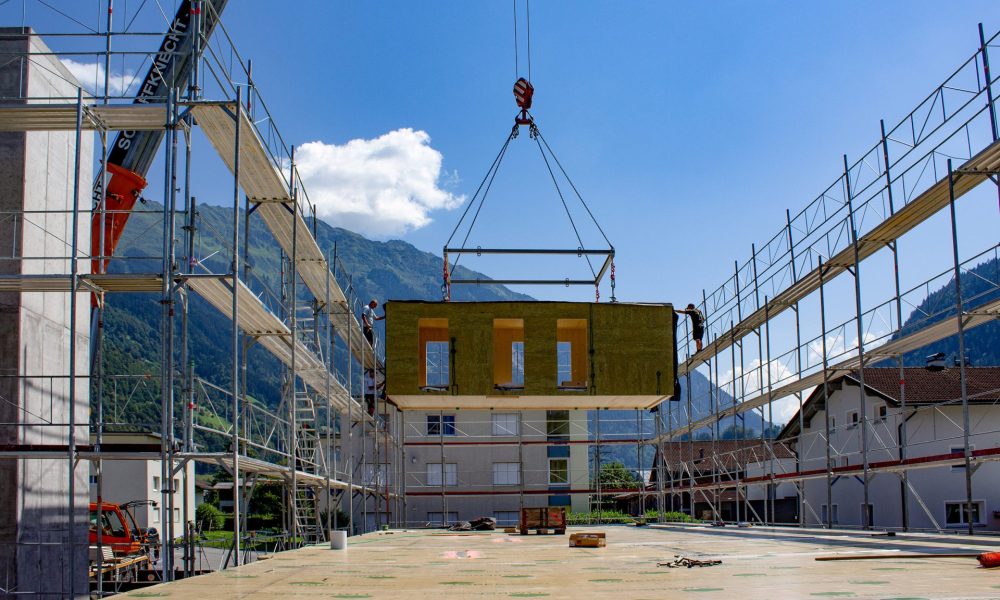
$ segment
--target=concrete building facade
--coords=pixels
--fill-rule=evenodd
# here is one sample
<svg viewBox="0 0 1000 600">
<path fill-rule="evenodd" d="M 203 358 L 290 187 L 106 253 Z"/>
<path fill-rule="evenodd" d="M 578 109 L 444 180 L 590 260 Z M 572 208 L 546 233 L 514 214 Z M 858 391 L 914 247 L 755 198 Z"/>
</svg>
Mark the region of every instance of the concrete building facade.
<svg viewBox="0 0 1000 600">
<path fill-rule="evenodd" d="M 438 525 L 492 516 L 502 525 L 515 525 L 521 507 L 564 506 L 575 512 L 588 512 L 591 484 L 589 457 L 587 410 L 543 411 L 416 411 L 404 413 L 404 430 L 407 507 L 406 525 Z"/>
<path fill-rule="evenodd" d="M 188 461 L 182 470 L 176 473 L 171 482 L 163 482 L 161 473 L 162 461 L 158 460 L 102 460 L 102 497 L 105 502 L 120 504 L 135 501 L 146 501 L 131 510 L 138 526 L 144 528 L 153 527 L 162 531 L 166 523 L 173 522 L 175 534 L 179 536 L 183 531 L 185 498 L 188 506 L 188 520 L 195 520 L 196 497 L 195 466 L 193 461 Z M 103 437 L 102 450 L 114 451 L 116 446 L 142 444 L 159 449 L 160 436 L 156 434 L 105 433 Z M 90 502 L 97 502 L 96 463 L 91 463 Z M 173 512 L 169 511 L 164 502 L 164 493 L 167 489 L 173 497 Z M 179 461 L 175 461 L 174 470 L 178 470 L 181 466 Z"/>
<path fill-rule="evenodd" d="M 863 479 L 853 476 L 833 476 L 830 488 L 832 499 L 828 499 L 826 477 L 804 481 L 805 524 L 820 525 L 830 518 L 835 526 L 860 527 L 867 521 L 872 527 L 927 529 L 966 529 L 970 518 L 975 529 L 1000 531 L 1000 463 L 989 461 L 973 466 L 973 508 L 971 516 L 966 508 L 966 476 L 964 462 L 959 464 L 911 469 L 892 472 L 874 473 L 869 477 L 869 506 L 865 508 Z M 906 368 L 902 376 L 898 368 L 869 368 L 864 370 L 867 437 L 869 463 L 890 463 L 904 459 L 960 456 L 964 449 L 960 375 L 958 367 L 932 371 L 922 368 Z M 826 469 L 825 422 L 829 414 L 831 458 L 836 467 L 862 465 L 862 441 L 861 390 L 859 378 L 857 373 L 832 380 L 825 392 L 820 385 L 803 404 L 803 428 L 800 433 L 796 414 L 779 437 L 797 451 L 800 470 Z M 971 367 L 966 369 L 969 404 L 970 446 L 973 451 L 998 448 L 1000 438 L 1000 367 Z"/>
<path fill-rule="evenodd" d="M 70 416 L 75 417 L 75 443 L 86 445 L 89 415 L 89 294 L 81 291 L 76 298 L 75 329 L 71 327 L 71 295 L 63 292 L 0 292 L 0 423 L 0 444 L 66 447 L 70 438 Z M 93 135 L 85 134 L 80 149 L 80 171 L 75 171 L 75 131 L 0 132 L 0 274 L 69 275 L 72 240 L 76 228 L 79 273 L 89 272 L 89 217 Z M 0 582 L 7 590 L 64 594 L 72 588 L 76 594 L 86 595 L 87 531 L 87 468 L 78 466 L 71 475 L 67 458 L 0 461 L 0 496 L 6 509 L 0 512 Z M 0 96 L 6 104 L 26 103 L 26 98 L 77 98 L 78 81 L 28 28 L 1 28 L 0 52 L 9 58 L 0 65 Z M 71 406 L 70 357 L 73 343 L 77 378 Z M 74 183 L 80 188 L 78 221 L 73 221 Z M 71 478 L 73 487 L 73 524 L 71 529 L 69 505 Z"/>
</svg>

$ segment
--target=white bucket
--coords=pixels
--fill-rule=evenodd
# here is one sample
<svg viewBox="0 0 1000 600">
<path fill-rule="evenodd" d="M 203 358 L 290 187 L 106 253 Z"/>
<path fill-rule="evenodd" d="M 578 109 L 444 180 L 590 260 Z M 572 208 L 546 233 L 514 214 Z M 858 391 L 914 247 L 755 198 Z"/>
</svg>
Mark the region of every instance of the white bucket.
<svg viewBox="0 0 1000 600">
<path fill-rule="evenodd" d="M 342 550 L 346 549 L 347 543 L 347 531 L 337 530 L 330 532 L 330 548 L 333 550 Z"/>
</svg>

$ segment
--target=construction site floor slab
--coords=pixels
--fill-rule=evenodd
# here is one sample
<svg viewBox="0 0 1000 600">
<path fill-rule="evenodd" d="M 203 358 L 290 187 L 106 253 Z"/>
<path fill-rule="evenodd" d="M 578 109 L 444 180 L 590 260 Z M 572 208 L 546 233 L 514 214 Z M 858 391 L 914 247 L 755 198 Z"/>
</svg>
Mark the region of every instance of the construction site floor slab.
<svg viewBox="0 0 1000 600">
<path fill-rule="evenodd" d="M 349 538 L 348 550 L 334 551 L 323 545 L 282 553 L 246 566 L 131 592 L 123 597 L 191 599 L 388 598 L 651 598 L 723 598 L 732 599 L 865 598 L 888 599 L 1000 598 L 1000 569 L 982 569 L 974 558 L 892 558 L 894 554 L 972 553 L 998 550 L 997 538 L 908 534 L 886 537 L 862 533 L 814 530 L 675 526 L 649 527 L 595 526 L 570 528 L 568 533 L 606 531 L 606 548 L 568 548 L 568 535 L 518 535 L 499 532 L 453 533 L 440 530 L 394 530 Z M 718 566 L 687 568 L 656 566 L 673 560 L 675 555 L 723 561 Z M 863 554 L 885 555 L 879 560 L 816 562 L 816 556 Z"/>
</svg>

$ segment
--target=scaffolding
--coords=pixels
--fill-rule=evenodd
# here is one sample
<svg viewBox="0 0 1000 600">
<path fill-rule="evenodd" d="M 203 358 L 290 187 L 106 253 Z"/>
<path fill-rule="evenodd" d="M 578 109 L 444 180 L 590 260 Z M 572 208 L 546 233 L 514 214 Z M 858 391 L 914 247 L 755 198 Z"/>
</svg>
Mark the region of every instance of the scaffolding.
<svg viewBox="0 0 1000 600">
<path fill-rule="evenodd" d="M 977 50 L 912 111 L 892 126 L 881 121 L 879 140 L 852 163 L 845 154 L 841 173 L 833 183 L 796 215 L 788 211 L 783 228 L 761 246 L 752 245 L 750 259 L 734 264 L 733 275 L 697 303 L 706 320 L 704 348 L 688 352 L 677 373 L 687 385 L 682 401 L 660 404 L 657 437 L 660 505 L 676 506 L 677 499 L 694 516 L 696 499 L 709 507 L 712 519 L 720 521 L 719 492 L 735 493 L 737 507 L 745 504 L 754 488 L 766 499 L 759 514 L 738 511 L 728 519 L 775 523 L 774 501 L 777 485 L 789 482 L 795 486 L 797 525 L 812 521 L 835 527 L 831 513 L 820 517 L 805 499 L 804 481 L 826 478 L 827 498 L 837 477 L 858 476 L 863 485 L 863 504 L 870 506 L 869 485 L 879 473 L 896 473 L 905 489 L 902 503 L 917 502 L 937 528 L 944 531 L 906 477 L 911 470 L 960 464 L 965 471 L 964 509 L 973 511 L 972 477 L 981 464 L 998 459 L 998 432 L 970 423 L 964 334 L 1000 318 L 1000 274 L 973 269 L 1000 256 L 996 239 L 965 241 L 979 246 L 961 254 L 955 204 L 967 195 L 965 202 L 990 207 L 993 189 L 1000 189 L 1000 153 L 996 104 L 997 78 L 990 73 L 989 58 L 1000 42 L 997 34 L 987 38 L 980 24 Z M 903 356 L 925 346 L 957 335 L 961 393 L 931 406 L 907 406 Z M 831 382 L 848 376 L 858 383 L 858 421 L 806 433 L 803 407 L 806 394 L 812 389 L 824 408 Z M 905 235 L 933 219 L 949 223 L 951 265 L 938 274 L 920 261 L 903 261 L 898 248 Z M 941 454 L 907 439 L 905 423 L 917 414 L 942 413 L 948 407 L 960 409 L 956 451 Z M 875 364 L 898 366 L 900 406 L 889 408 L 888 418 L 904 422 L 899 433 L 878 430 L 886 419 L 868 414 L 865 375 Z M 738 433 L 750 414 L 763 423 L 755 452 L 719 448 L 724 426 Z M 781 436 L 766 432 L 779 402 L 790 403 L 798 412 Z M 954 301 L 924 306 L 932 290 L 946 286 L 954 291 Z M 870 274 L 867 287 L 862 273 L 892 274 L 889 292 L 883 292 Z M 710 441 L 709 457 L 699 458 L 690 452 L 698 437 Z M 823 464 L 804 465 L 806 451 L 822 448 Z M 708 381 L 707 392 L 693 391 L 692 375 L 696 373 Z M 850 430 L 855 450 L 835 440 Z M 893 527 L 868 516 L 862 527 Z M 819 328 L 811 334 L 806 322 L 806 311 Z M 921 282 L 906 289 L 901 283 L 904 276 Z M 904 505 L 902 529 L 911 529 Z M 845 316 L 828 321 L 839 309 Z M 984 398 L 1000 398 L 995 389 Z M 904 309 L 914 311 L 908 321 Z"/>
<path fill-rule="evenodd" d="M 36 377 L 29 384 L 53 387 L 52 380 L 69 381 L 70 407 L 79 382 L 88 382 L 98 397 L 88 430 L 94 442 L 85 443 L 73 409 L 67 423 L 24 412 L 3 425 L 8 442 L 0 450 L 0 460 L 17 463 L 56 458 L 65 460 L 70 476 L 69 492 L 63 504 L 69 522 L 58 545 L 87 552 L 85 517 L 73 485 L 75 474 L 93 464 L 97 494 L 101 498 L 103 459 L 156 460 L 163 464 L 159 577 L 167 581 L 193 572 L 194 507 L 185 501 L 193 485 L 184 467 L 190 460 L 215 467 L 233 476 L 233 530 L 226 565 L 239 565 L 248 554 L 241 550 L 249 535 L 246 506 L 255 486 L 269 481 L 283 486 L 286 505 L 285 534 L 291 546 L 321 542 L 334 527 L 360 533 L 397 522 L 403 504 L 399 410 L 381 398 L 367 398 L 359 382 L 364 368 L 380 373 L 384 354 L 380 338 L 369 344 L 359 323 L 360 297 L 335 247 L 325 254 L 316 239 L 316 211 L 295 168 L 295 148 L 284 141 L 252 77 L 252 65 L 241 57 L 218 15 L 225 3 L 194 0 L 190 5 L 194 41 L 183 50 L 148 49 L 163 33 L 130 30 L 146 4 L 114 21 L 109 1 L 106 27 L 42 34 L 26 29 L 4 34 L 4 39 L 59 39 L 57 51 L 8 53 L 4 63 L 37 69 L 43 57 L 73 57 L 103 68 L 104 82 L 87 91 L 73 80 L 74 96 L 31 96 L 27 91 L 0 99 L 0 132 L 70 132 L 76 139 L 75 182 L 90 171 L 79 155 L 84 135 L 97 137 L 100 154 L 99 190 L 106 186 L 110 134 L 148 131 L 162 134 L 163 143 L 153 149 L 164 165 L 161 206 L 146 201 L 129 212 L 110 209 L 99 192 L 91 206 L 77 183 L 71 211 L 17 210 L 0 215 L 15 231 L 54 219 L 73 218 L 63 251 L 28 257 L 14 247 L 4 250 L 0 292 L 57 294 L 68 299 L 73 317 L 92 294 L 96 303 L 93 369 L 77 360 L 76 335 L 69 335 L 69 372 Z M 104 301 L 126 293 L 155 293 L 161 305 L 159 369 L 141 375 L 105 372 L 101 350 Z M 228 169 L 231 184 L 229 240 L 216 256 L 199 256 L 196 249 L 204 231 L 191 172 L 201 134 Z M 230 322 L 228 381 L 211 381 L 197 374 L 190 358 L 189 307 L 197 294 Z M 145 216 L 159 224 L 142 235 L 160 236 L 160 256 L 94 255 L 78 233 L 92 222 L 100 224 L 99 239 L 104 242 L 108 218 Z M 126 453 L 103 450 L 103 438 L 121 416 L 118 398 L 145 396 L 159 405 L 160 421 L 140 426 L 161 436 L 160 448 Z M 174 80 L 166 96 L 146 96 L 137 104 L 128 84 L 116 91 L 108 80 L 157 64 L 175 65 L 184 59 L 194 66 L 191 79 Z M 280 402 L 272 409 L 247 393 L 247 372 L 254 367 L 248 351 L 258 345 L 281 362 L 283 382 Z M 282 269 L 281 282 L 266 282 L 254 272 L 251 251 L 277 257 Z M 36 593 L 72 597 L 87 593 L 71 575 L 63 589 Z M 18 265 L 64 263 L 66 272 L 24 273 Z M 22 431 L 44 426 L 49 444 L 25 443 Z M 263 226 L 279 247 L 258 246 L 250 231 Z M 180 473 L 185 502 L 178 507 L 170 483 Z M 32 542 L 4 540 L 6 555 Z M 5 592 L 32 595 L 30 587 L 12 588 L 7 580 Z M 86 571 L 70 551 L 68 569 Z M 207 451 L 199 441 L 209 439 L 224 451 Z M 98 572 L 103 561 L 102 536 L 98 527 Z M 176 565 L 175 548 L 186 550 L 180 565 Z M 181 510 L 183 529 L 170 517 Z M 336 523 L 338 508 L 350 522 Z M 33 376 L 3 374 L 26 382 Z M 91 583 L 103 594 L 103 579 Z"/>
</svg>

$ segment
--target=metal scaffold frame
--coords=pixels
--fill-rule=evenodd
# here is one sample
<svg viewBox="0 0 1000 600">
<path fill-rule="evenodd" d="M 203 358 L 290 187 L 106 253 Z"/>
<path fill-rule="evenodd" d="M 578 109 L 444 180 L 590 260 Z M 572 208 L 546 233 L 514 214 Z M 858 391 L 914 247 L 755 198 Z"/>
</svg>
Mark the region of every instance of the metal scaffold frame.
<svg viewBox="0 0 1000 600">
<path fill-rule="evenodd" d="M 90 208 L 76 186 L 72 211 L 22 210 L 0 216 L 16 223 L 72 212 L 73 224 L 64 257 L 9 255 L 0 258 L 6 265 L 61 258 L 71 267 L 67 274 L 0 274 L 0 292 L 67 294 L 74 320 L 77 303 L 93 294 L 98 301 L 94 322 L 102 325 L 104 300 L 118 293 L 157 293 L 161 303 L 159 369 L 139 377 L 103 371 L 101 327 L 97 327 L 93 372 L 77 362 L 74 336 L 69 336 L 69 373 L 48 375 L 49 380 L 90 381 L 99 399 L 90 426 L 93 444 L 80 440 L 73 409 L 68 423 L 45 422 L 46 431 L 65 440 L 54 444 L 5 444 L 0 450 L 0 460 L 25 461 L 65 457 L 69 475 L 67 547 L 78 545 L 76 534 L 85 529 L 73 490 L 75 473 L 93 462 L 99 498 L 102 485 L 102 460 L 159 460 L 162 467 L 160 578 L 193 573 L 194 509 L 186 500 L 193 485 L 184 466 L 191 460 L 228 470 L 233 479 L 233 533 L 226 565 L 239 565 L 248 554 L 241 548 L 248 536 L 246 505 L 255 485 L 269 481 L 283 485 L 287 505 L 286 534 L 291 546 L 326 540 L 328 531 L 346 526 L 355 534 L 370 530 L 366 521 L 354 517 L 372 512 L 376 526 L 398 522 L 403 500 L 399 410 L 357 384 L 363 368 L 381 374 L 383 347 L 365 341 L 358 319 L 360 299 L 336 250 L 325 256 L 316 239 L 316 214 L 295 168 L 294 148 L 283 141 L 253 79 L 251 63 L 243 60 L 209 1 L 191 0 L 193 40 L 187 53 L 125 50 L 156 34 L 132 32 L 112 20 L 110 2 L 104 31 L 65 34 L 79 44 L 96 44 L 98 49 L 66 53 L 73 57 L 89 56 L 106 67 L 103 95 L 78 89 L 75 97 L 9 97 L 0 99 L 0 132 L 67 131 L 75 134 L 77 153 L 72 170 L 76 183 L 83 172 L 79 152 L 84 134 L 99 136 L 102 154 L 99 182 L 107 183 L 109 135 L 115 132 L 162 132 L 163 207 L 116 211 L 98 199 Z M 231 173 L 233 218 L 223 252 L 229 259 L 196 256 L 196 242 L 202 228 L 191 176 L 194 130 L 200 128 Z M 212 382 L 196 375 L 190 352 L 188 310 L 194 292 L 231 322 L 229 382 Z M 162 235 L 162 255 L 154 257 L 97 256 L 77 240 L 82 223 L 99 222 L 102 249 L 107 218 L 130 213 L 163 222 L 142 235 Z M 144 394 L 160 403 L 161 422 L 143 425 L 161 438 L 160 448 L 126 453 L 103 448 L 103 435 L 115 428 L 117 394 Z M 166 96 L 146 97 L 136 104 L 126 89 L 113 95 L 108 81 L 113 64 L 148 65 L 183 58 L 195 66 L 190 79 L 176 80 Z M 283 364 L 285 390 L 275 411 L 248 395 L 246 378 L 253 361 L 247 352 L 258 344 Z M 258 278 L 252 271 L 250 228 L 263 223 L 280 247 L 283 276 L 278 290 Z M 229 446 L 222 452 L 204 451 L 197 441 L 209 437 Z M 184 505 L 177 507 L 169 482 L 180 475 Z M 183 538 L 184 564 L 173 564 L 176 539 Z M 40 59 L 30 52 L 6 58 L 26 65 Z M 174 529 L 174 509 L 182 510 L 183 532 Z M 98 572 L 103 568 L 102 536 L 98 533 Z M 345 510 L 350 523 L 336 523 L 336 510 Z M 76 595 L 72 576 L 61 594 Z M 97 576 L 97 593 L 104 594 L 103 579 Z M 26 427 L 20 419 L 4 428 Z"/>
<path fill-rule="evenodd" d="M 970 255 L 960 254 L 955 202 L 983 185 L 1000 190 L 1000 146 L 997 121 L 997 78 L 990 73 L 989 56 L 1000 44 L 1000 33 L 987 38 L 980 24 L 978 50 L 906 116 L 890 128 L 882 121 L 879 141 L 853 163 L 844 155 L 840 177 L 797 215 L 787 211 L 784 227 L 763 246 L 752 245 L 750 260 L 735 263 L 733 276 L 697 304 L 706 319 L 703 349 L 688 353 L 678 370 L 688 386 L 682 402 L 660 404 L 656 441 L 661 474 L 658 505 L 674 507 L 677 497 L 694 518 L 696 501 L 708 505 L 713 519 L 721 520 L 717 497 L 723 489 L 736 494 L 736 520 L 775 523 L 775 487 L 786 481 L 796 485 L 798 525 L 805 525 L 806 514 L 830 527 L 836 525 L 829 514 L 821 519 L 805 500 L 804 481 L 826 478 L 828 500 L 833 479 L 845 475 L 858 476 L 863 485 L 863 505 L 869 505 L 869 483 L 879 473 L 898 473 L 904 487 L 902 503 L 916 502 L 934 524 L 938 524 L 906 477 L 909 470 L 962 464 L 965 468 L 965 509 L 972 515 L 972 478 L 978 466 L 1000 456 L 992 431 L 974 430 L 970 427 L 964 343 L 966 331 L 1000 319 L 1000 274 L 982 276 L 971 271 L 977 265 L 1000 257 L 1000 246 L 993 239 Z M 935 406 L 906 405 L 903 355 L 954 335 L 959 343 L 957 365 L 963 387 L 959 398 L 944 398 Z M 831 380 L 851 376 L 859 388 L 856 452 L 832 446 L 832 438 L 854 424 L 831 427 L 828 413 L 825 433 L 806 439 L 802 407 L 808 389 L 821 389 L 824 407 Z M 901 265 L 898 244 L 907 233 L 942 212 L 950 218 L 951 267 L 930 277 L 924 265 Z M 961 452 L 919 454 L 919 445 L 907 440 L 905 422 L 915 415 L 950 407 L 961 407 Z M 798 403 L 796 434 L 776 440 L 761 428 L 758 452 L 716 450 L 722 426 L 739 433 L 746 415 L 754 412 L 764 425 L 772 423 L 775 403 L 790 398 Z M 880 435 L 866 404 L 865 372 L 875 363 L 898 364 L 900 408 L 890 408 L 887 416 L 904 420 L 899 435 Z M 893 294 L 871 307 L 871 296 L 862 293 L 862 271 L 868 259 L 888 249 L 894 273 Z M 853 316 L 828 326 L 829 288 L 845 273 L 853 285 Z M 903 305 L 917 310 L 933 289 L 947 285 L 954 288 L 955 303 L 904 319 Z M 774 353 L 775 333 L 786 310 L 794 317 L 794 336 L 785 335 L 784 350 Z M 815 304 L 820 325 L 818 335 L 804 340 L 801 313 Z M 799 450 L 817 445 L 825 450 L 825 465 L 805 469 Z M 692 374 L 698 370 L 710 383 L 708 393 L 692 394 Z M 702 437 L 713 444 L 708 457 L 693 457 L 694 437 Z M 763 512 L 749 511 L 748 491 L 761 487 Z M 901 271 L 925 278 L 918 286 L 901 290 Z M 782 466 L 781 457 L 796 457 L 794 466 Z M 868 518 L 862 527 L 886 526 Z M 903 529 L 911 529 L 903 506 Z M 748 476 L 751 464 L 762 472 Z M 690 340 L 689 323 L 685 322 L 684 335 Z M 970 445 L 970 436 L 978 438 L 980 445 Z M 724 392 L 732 401 L 719 402 Z M 973 534 L 971 518 L 966 531 Z"/>
</svg>

